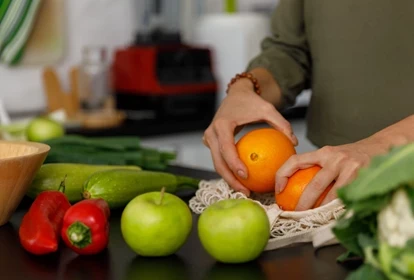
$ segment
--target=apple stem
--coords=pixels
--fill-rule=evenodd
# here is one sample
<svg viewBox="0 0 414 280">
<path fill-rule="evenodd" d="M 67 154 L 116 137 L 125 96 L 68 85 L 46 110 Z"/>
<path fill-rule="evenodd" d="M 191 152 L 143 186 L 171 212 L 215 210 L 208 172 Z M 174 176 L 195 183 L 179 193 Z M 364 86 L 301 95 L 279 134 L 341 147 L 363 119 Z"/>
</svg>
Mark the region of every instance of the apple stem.
<svg viewBox="0 0 414 280">
<path fill-rule="evenodd" d="M 160 200 L 159 204 L 161 205 L 162 203 L 165 191 L 165 187 L 162 187 L 160 196 Z"/>
</svg>

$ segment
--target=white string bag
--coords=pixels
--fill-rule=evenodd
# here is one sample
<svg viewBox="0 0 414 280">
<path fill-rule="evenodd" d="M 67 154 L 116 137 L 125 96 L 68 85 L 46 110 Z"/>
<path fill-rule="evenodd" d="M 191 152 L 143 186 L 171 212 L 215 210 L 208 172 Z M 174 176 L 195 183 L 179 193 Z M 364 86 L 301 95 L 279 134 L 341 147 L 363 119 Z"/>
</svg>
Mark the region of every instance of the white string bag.
<svg viewBox="0 0 414 280">
<path fill-rule="evenodd" d="M 199 185 L 199 189 L 196 192 L 194 197 L 189 201 L 189 205 L 192 211 L 197 214 L 200 214 L 210 205 L 221 200 L 228 199 L 251 199 L 263 207 L 267 214 L 271 227 L 270 238 L 265 250 L 273 250 L 279 248 L 306 242 L 312 242 L 314 247 L 320 247 L 338 243 L 335 237 L 331 232 L 331 228 L 345 210 L 341 201 L 336 199 L 325 205 L 317 208 L 305 211 L 283 211 L 275 203 L 274 194 L 262 194 L 252 193 L 251 197 L 246 197 L 243 193 L 234 191 L 223 179 L 217 179 L 215 180 L 202 180 Z"/>
</svg>

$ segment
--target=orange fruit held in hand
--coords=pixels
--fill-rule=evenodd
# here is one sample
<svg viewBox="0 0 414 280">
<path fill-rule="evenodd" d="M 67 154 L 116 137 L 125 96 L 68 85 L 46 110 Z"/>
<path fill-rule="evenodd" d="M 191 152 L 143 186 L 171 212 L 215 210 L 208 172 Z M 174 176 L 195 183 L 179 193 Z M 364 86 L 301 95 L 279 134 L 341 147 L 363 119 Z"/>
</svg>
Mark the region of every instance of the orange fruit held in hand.
<svg viewBox="0 0 414 280">
<path fill-rule="evenodd" d="M 309 168 L 303 169 L 298 170 L 289 178 L 285 188 L 281 193 L 275 195 L 276 204 L 284 211 L 294 211 L 296 207 L 303 192 L 309 183 L 320 169 L 322 168 L 316 165 Z M 317 200 L 312 208 L 316 208 L 320 206 L 323 200 L 326 196 L 332 187 L 334 183 L 331 183 L 325 190 Z"/>
<path fill-rule="evenodd" d="M 236 144 L 236 149 L 241 160 L 247 168 L 248 172 L 248 179 L 243 179 L 239 178 L 240 181 L 245 187 L 254 192 L 261 193 L 274 192 L 275 188 L 275 176 L 277 171 L 285 162 L 288 158 L 296 153 L 294 146 L 288 137 L 278 130 L 271 128 L 264 128 L 250 131 L 240 138 L 240 139 Z"/>
</svg>

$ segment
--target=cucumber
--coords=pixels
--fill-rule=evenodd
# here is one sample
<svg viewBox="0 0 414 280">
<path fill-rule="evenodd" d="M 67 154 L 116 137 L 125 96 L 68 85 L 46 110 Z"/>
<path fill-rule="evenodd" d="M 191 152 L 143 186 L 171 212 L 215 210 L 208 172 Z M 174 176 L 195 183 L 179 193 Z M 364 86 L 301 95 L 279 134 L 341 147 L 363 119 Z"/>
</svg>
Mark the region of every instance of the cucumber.
<svg viewBox="0 0 414 280">
<path fill-rule="evenodd" d="M 197 189 L 201 180 L 184 176 L 177 176 L 173 174 L 165 172 L 151 171 L 142 170 L 140 171 L 124 169 L 113 169 L 109 170 L 99 171 L 91 175 L 85 182 L 83 188 L 83 198 L 87 199 L 94 198 L 102 198 L 109 204 L 110 208 L 118 208 L 126 206 L 132 199 L 139 195 L 148 192 L 159 191 L 165 186 L 165 192 L 174 193 L 180 189 L 189 189 L 187 188 Z"/>
<path fill-rule="evenodd" d="M 61 182 L 64 180 L 65 186 L 65 193 L 71 203 L 77 202 L 82 200 L 82 188 L 84 183 L 88 178 L 92 174 L 99 171 L 112 169 L 121 167 L 117 166 L 117 167 L 110 165 L 94 165 L 82 164 L 60 163 L 50 163 L 48 164 L 43 164 L 40 168 L 25 195 L 33 199 L 34 199 L 42 192 L 48 190 L 57 190 Z M 124 166 L 121 168 L 137 170 L 141 170 L 141 168 L 137 166 Z M 64 179 L 66 175 L 66 179 Z"/>
</svg>

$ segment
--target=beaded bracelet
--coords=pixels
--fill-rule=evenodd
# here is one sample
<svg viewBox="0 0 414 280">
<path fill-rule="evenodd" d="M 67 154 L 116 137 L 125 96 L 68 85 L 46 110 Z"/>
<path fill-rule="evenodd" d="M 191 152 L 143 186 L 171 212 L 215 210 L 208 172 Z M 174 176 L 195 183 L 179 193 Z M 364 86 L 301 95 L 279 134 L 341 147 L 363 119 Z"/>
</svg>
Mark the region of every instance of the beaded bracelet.
<svg viewBox="0 0 414 280">
<path fill-rule="evenodd" d="M 260 86 L 257 80 L 252 74 L 247 72 L 242 72 L 244 73 L 238 74 L 233 78 L 231 80 L 229 84 L 228 85 L 226 93 L 228 93 L 231 85 L 233 85 L 236 81 L 240 79 L 245 78 L 249 79 L 253 84 L 254 90 L 255 93 L 259 95 L 261 94 L 260 87 Z"/>
</svg>

